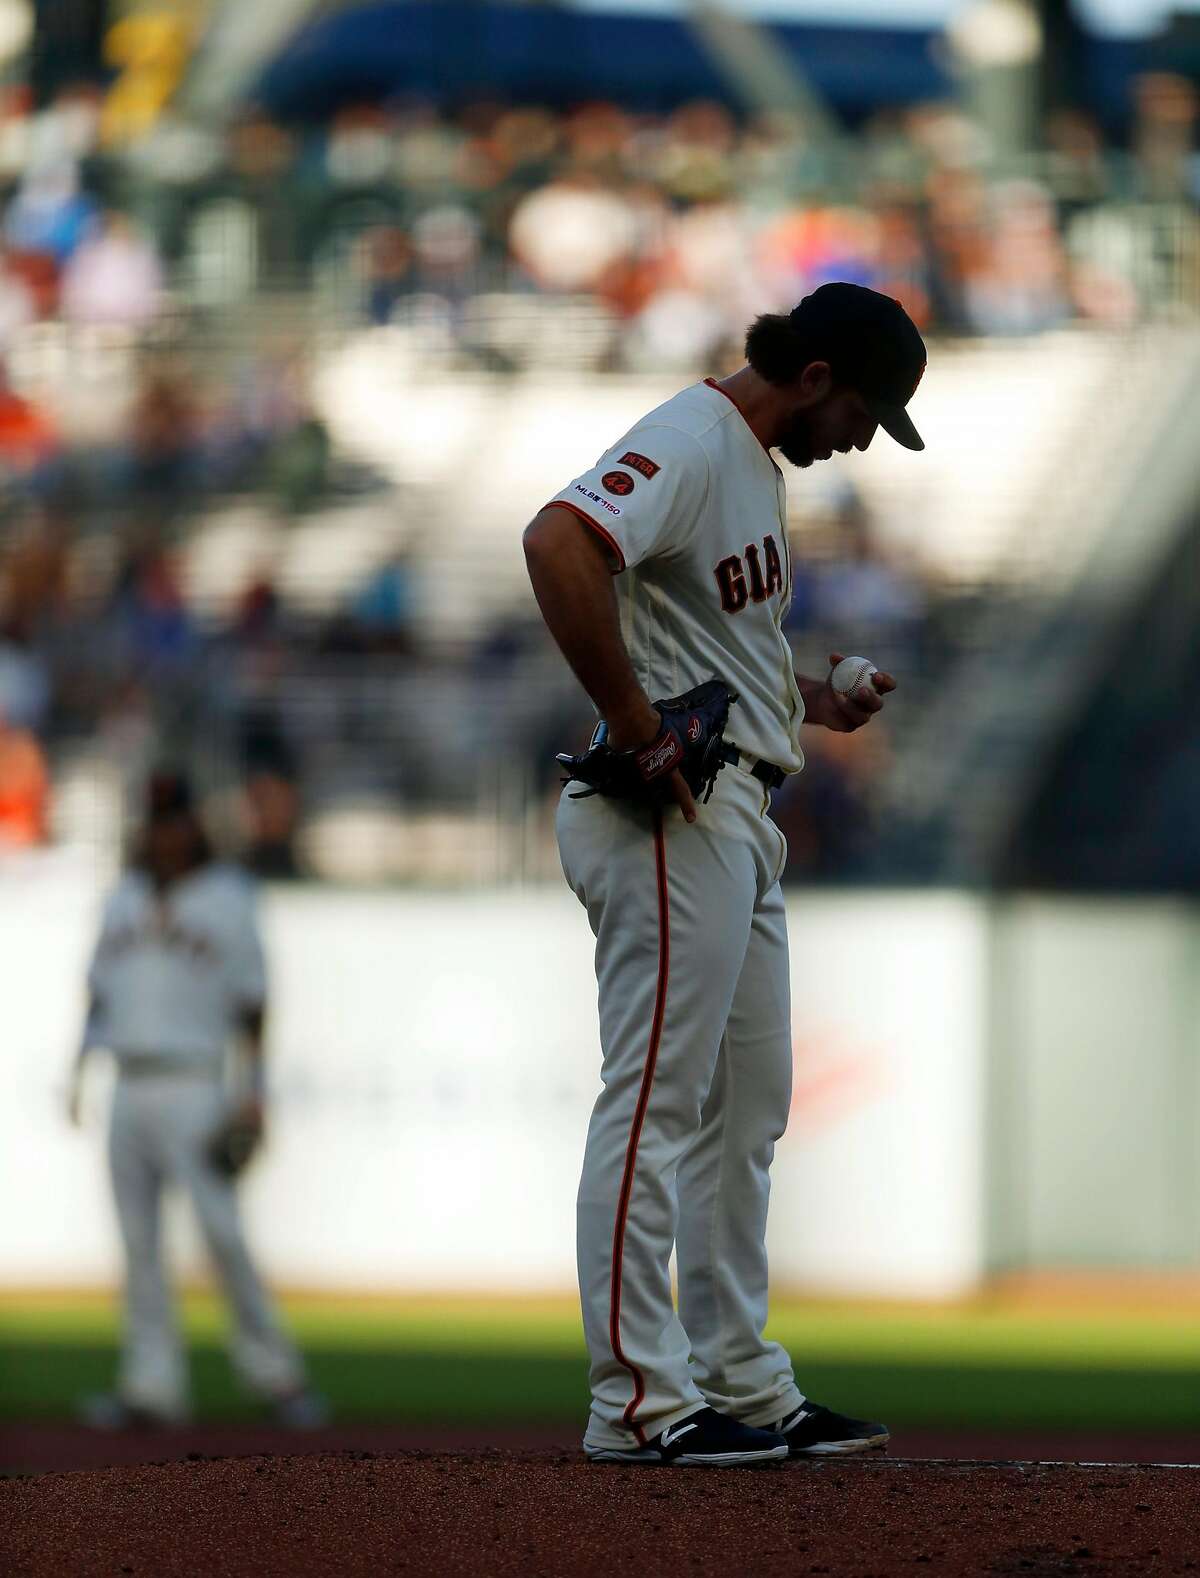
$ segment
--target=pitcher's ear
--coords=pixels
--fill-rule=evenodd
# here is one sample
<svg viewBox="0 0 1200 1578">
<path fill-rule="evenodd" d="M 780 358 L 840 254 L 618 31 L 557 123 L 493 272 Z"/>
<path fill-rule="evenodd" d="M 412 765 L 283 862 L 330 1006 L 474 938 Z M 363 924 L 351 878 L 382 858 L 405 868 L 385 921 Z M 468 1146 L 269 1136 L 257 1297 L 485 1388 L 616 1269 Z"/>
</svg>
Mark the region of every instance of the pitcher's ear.
<svg viewBox="0 0 1200 1578">
<path fill-rule="evenodd" d="M 832 391 L 834 383 L 832 372 L 828 363 L 823 361 L 814 361 L 808 363 L 803 369 L 797 382 L 798 390 L 806 400 L 811 402 L 823 399 Z"/>
</svg>

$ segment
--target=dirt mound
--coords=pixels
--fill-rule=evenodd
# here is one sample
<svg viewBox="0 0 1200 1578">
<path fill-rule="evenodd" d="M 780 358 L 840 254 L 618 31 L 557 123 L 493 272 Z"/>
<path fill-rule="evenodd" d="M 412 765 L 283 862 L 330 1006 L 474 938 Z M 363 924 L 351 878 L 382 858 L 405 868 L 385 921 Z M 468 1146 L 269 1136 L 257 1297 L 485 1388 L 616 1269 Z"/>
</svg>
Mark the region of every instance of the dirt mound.
<svg viewBox="0 0 1200 1578">
<path fill-rule="evenodd" d="M 1155 1575 L 1200 1571 L 1200 1471 L 1185 1467 L 930 1462 L 882 1458 L 812 1461 L 726 1471 L 587 1466 L 576 1453 L 496 1451 L 226 1458 L 14 1478 L 0 1482 L 0 1570 L 9 1578 L 122 1578 L 207 1578 L 487 1574 L 491 1578 L 588 1578 L 592 1573 L 768 1578 L 826 1572 L 842 1578 L 890 1578 L 901 1573 Z"/>
<path fill-rule="evenodd" d="M 507 1424 L 339 1421 L 315 1430 L 284 1429 L 267 1421 L 209 1419 L 174 1428 L 97 1431 L 67 1420 L 9 1421 L 0 1424 L 0 1475 L 48 1473 L 160 1462 L 259 1455 L 281 1457 L 362 1453 L 393 1457 L 414 1453 L 494 1454 L 498 1450 L 578 1453 L 580 1430 L 576 1422 Z M 1044 1462 L 1200 1465 L 1200 1433 L 977 1428 L 903 1428 L 892 1435 L 891 1458 L 1040 1463 Z"/>
</svg>

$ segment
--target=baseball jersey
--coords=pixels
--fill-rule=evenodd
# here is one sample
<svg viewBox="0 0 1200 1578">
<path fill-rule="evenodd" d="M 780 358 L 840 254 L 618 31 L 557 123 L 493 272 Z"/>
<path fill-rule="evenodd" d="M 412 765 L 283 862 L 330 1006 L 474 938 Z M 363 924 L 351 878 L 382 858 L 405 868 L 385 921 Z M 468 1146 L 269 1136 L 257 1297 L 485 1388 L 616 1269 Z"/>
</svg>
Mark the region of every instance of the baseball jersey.
<svg viewBox="0 0 1200 1578">
<path fill-rule="evenodd" d="M 87 982 L 97 1005 L 87 1027 L 87 1042 L 121 1054 L 221 1060 L 241 1014 L 262 1005 L 266 990 L 263 952 L 257 926 L 253 886 L 235 869 L 212 864 L 189 874 L 160 893 L 145 873 L 133 870 L 122 879 L 107 902 Z"/>
<path fill-rule="evenodd" d="M 726 730 L 731 743 L 792 773 L 804 765 L 798 735 L 804 713 L 789 646 L 780 626 L 792 593 L 782 473 L 732 400 L 711 380 L 689 387 L 648 414 L 550 502 L 568 508 L 602 537 L 616 558 L 622 634 L 638 678 L 651 700 L 676 695 L 716 675 L 740 695 Z"/>
</svg>

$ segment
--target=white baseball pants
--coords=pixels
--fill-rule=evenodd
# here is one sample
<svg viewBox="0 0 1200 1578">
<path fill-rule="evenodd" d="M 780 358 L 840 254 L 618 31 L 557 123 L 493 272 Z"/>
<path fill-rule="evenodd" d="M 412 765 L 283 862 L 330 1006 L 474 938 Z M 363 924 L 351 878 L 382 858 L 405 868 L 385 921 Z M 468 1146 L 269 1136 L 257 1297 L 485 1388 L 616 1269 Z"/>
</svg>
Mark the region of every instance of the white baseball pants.
<svg viewBox="0 0 1200 1578">
<path fill-rule="evenodd" d="M 173 1417 L 186 1415 L 188 1400 L 187 1363 L 163 1257 L 159 1212 L 165 1185 L 181 1185 L 189 1195 L 232 1313 L 231 1359 L 249 1389 L 266 1398 L 285 1395 L 304 1383 L 302 1361 L 280 1325 L 271 1299 L 250 1260 L 241 1225 L 234 1182 L 216 1171 L 204 1156 L 206 1144 L 228 1110 L 228 1098 L 217 1071 L 212 1076 L 182 1072 L 118 1077 L 110 1119 L 109 1162 L 118 1218 L 126 1256 L 125 1320 L 118 1392 L 127 1403 Z"/>
<path fill-rule="evenodd" d="M 557 811 L 559 847 L 567 880 L 586 908 L 596 941 L 603 1088 L 591 1118 L 578 1201 L 578 1268 L 593 1397 L 586 1446 L 633 1448 L 706 1404 L 750 1424 L 768 1424 L 802 1404 L 788 1355 L 762 1335 L 769 1305 L 765 1234 L 773 1147 L 786 1126 L 791 1092 L 790 990 L 785 913 L 779 880 L 786 856 L 784 837 L 766 815 L 768 799 L 759 781 L 729 766 L 691 827 L 676 808 L 654 814 L 597 796 L 576 800 L 566 788 Z M 673 1306 L 669 1261 L 677 1249 L 678 1314 Z"/>
</svg>

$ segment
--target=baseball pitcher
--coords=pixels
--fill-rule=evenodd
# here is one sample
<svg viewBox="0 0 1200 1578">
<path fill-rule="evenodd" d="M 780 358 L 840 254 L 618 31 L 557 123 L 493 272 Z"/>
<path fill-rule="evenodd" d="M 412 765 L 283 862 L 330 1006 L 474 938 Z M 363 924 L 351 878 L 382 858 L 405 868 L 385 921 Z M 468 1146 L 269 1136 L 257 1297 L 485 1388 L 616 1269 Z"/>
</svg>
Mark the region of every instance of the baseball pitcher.
<svg viewBox="0 0 1200 1578">
<path fill-rule="evenodd" d="M 771 792 L 802 767 L 801 724 L 849 732 L 869 723 L 895 685 L 883 672 L 847 696 L 824 679 L 796 675 L 781 627 L 791 592 L 784 481 L 771 450 L 800 467 L 869 446 L 879 426 L 911 451 L 924 447 L 905 409 L 925 370 L 926 348 L 906 312 L 891 298 L 851 284 L 824 284 L 787 315 L 764 314 L 749 327 L 742 369 L 689 387 L 644 417 L 536 516 L 523 537 L 531 582 L 547 626 L 601 716 L 589 750 L 570 758 L 556 822 L 562 865 L 595 933 L 603 1087 L 592 1114 L 578 1199 L 578 1269 L 593 1400 L 583 1448 L 590 1460 L 735 1465 L 798 1454 L 859 1452 L 888 1442 L 884 1425 L 846 1417 L 806 1398 L 780 1345 L 763 1339 L 769 1300 L 765 1239 L 771 1158 L 788 1116 L 792 1067 L 787 939 L 781 885 L 786 841 L 768 814 Z M 668 1261 L 677 1249 L 678 1309 L 673 1303 Z"/>
<path fill-rule="evenodd" d="M 324 1405 L 306 1389 L 303 1366 L 249 1257 L 237 1209 L 236 1180 L 263 1133 L 263 1035 L 266 983 L 252 887 L 238 871 L 213 861 L 186 782 L 175 774 L 158 774 L 150 781 L 146 825 L 139 854 L 108 900 L 88 977 L 90 1001 L 84 1036 L 71 1074 L 70 1115 L 77 1123 L 83 1062 L 94 1047 L 110 1049 L 119 1070 L 109 1125 L 109 1165 L 126 1260 L 124 1341 L 116 1393 L 85 1401 L 84 1418 L 98 1427 L 180 1422 L 188 1412 L 186 1362 L 161 1250 L 160 1211 L 164 1188 L 175 1184 L 187 1191 L 233 1314 L 232 1359 L 239 1374 L 280 1423 L 304 1428 L 322 1422 Z M 238 1043 L 243 1062 L 236 1092 L 224 1078 L 230 1044 Z"/>
</svg>

